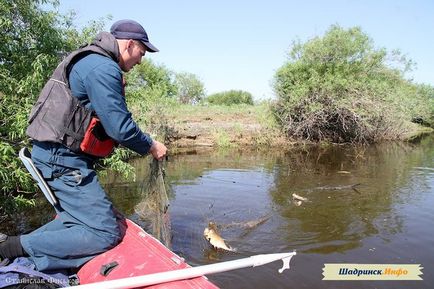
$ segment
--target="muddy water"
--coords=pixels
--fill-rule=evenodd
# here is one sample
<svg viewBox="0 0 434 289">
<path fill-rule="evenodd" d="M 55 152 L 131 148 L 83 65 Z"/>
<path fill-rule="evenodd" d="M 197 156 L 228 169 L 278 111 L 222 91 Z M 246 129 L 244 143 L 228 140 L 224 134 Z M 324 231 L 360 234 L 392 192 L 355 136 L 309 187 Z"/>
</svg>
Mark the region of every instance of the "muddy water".
<svg viewBox="0 0 434 289">
<path fill-rule="evenodd" d="M 272 151 L 258 152 L 239 150 L 220 152 L 192 152 L 173 156 L 167 165 L 167 181 L 170 187 L 170 210 L 172 226 L 172 249 L 194 266 L 229 260 L 262 253 L 297 251 L 297 255 L 293 258 L 291 270 L 278 274 L 282 262 L 260 267 L 210 275 L 209 279 L 224 288 L 433 288 L 434 244 L 434 138 L 428 137 L 415 144 L 386 144 L 359 148 L 342 146 L 323 148 L 301 148 L 285 152 Z M 325 263 L 423 264 L 423 281 L 322 281 L 322 269 Z M 107 179 L 107 188 L 111 191 L 117 205 L 139 224 L 143 221 L 133 210 L 140 202 L 149 159 L 138 159 L 132 163 L 138 170 L 137 182 L 121 182 L 112 176 Z M 271 216 L 268 221 L 252 229 L 234 226 L 222 230 L 221 234 L 231 246 L 237 249 L 236 253 L 217 252 L 210 247 L 201 235 L 209 220 L 221 225 L 256 220 L 264 216 Z M 293 202 L 292 193 L 309 199 L 298 206 Z"/>
<path fill-rule="evenodd" d="M 427 137 L 416 143 L 385 144 L 360 148 L 348 146 L 314 148 L 304 147 L 285 152 L 276 150 L 264 152 L 243 150 L 221 151 L 192 151 L 171 157 L 166 168 L 166 179 L 169 189 L 172 243 L 172 249 L 194 266 L 235 259 L 262 253 L 289 252 L 296 250 L 297 254 L 291 262 L 292 269 L 281 274 L 276 271 L 281 267 L 281 262 L 260 267 L 210 275 L 209 279 L 224 288 L 433 288 L 434 280 L 434 137 Z M 422 264 L 424 281 L 322 281 L 322 269 L 326 263 Z M 135 181 L 122 179 L 110 173 L 105 179 L 105 186 L 119 210 L 144 227 L 147 222 L 137 213 L 143 201 L 149 165 L 149 158 L 133 160 L 137 176 Z M 208 222 L 213 221 L 220 225 L 256 220 L 269 215 L 268 221 L 251 229 L 235 226 L 220 230 L 229 245 L 237 249 L 237 253 L 217 252 L 208 246 L 202 235 Z M 20 231 L 33 228 L 40 222 L 51 218 L 51 213 L 39 214 L 31 213 L 37 220 L 26 215 L 20 219 Z M 309 199 L 298 206 L 293 201 L 293 193 Z"/>
</svg>

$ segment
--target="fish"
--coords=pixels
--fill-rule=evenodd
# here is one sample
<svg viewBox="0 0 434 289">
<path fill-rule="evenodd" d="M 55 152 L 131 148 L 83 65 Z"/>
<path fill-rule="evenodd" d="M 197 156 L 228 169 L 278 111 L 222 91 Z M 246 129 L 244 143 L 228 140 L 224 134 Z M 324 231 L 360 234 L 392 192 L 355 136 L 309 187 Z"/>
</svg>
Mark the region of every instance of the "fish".
<svg viewBox="0 0 434 289">
<path fill-rule="evenodd" d="M 350 185 L 332 186 L 324 186 L 316 187 L 312 190 L 339 190 L 354 189 L 356 187 L 361 185 L 361 183 L 355 183 L 357 184 Z"/>
<path fill-rule="evenodd" d="M 332 186 L 322 186 L 314 188 L 313 190 L 325 190 L 329 191 L 338 190 L 346 190 L 351 189 L 360 194 L 360 193 L 356 188 L 356 187 L 361 185 L 361 183 L 357 183 L 355 184 L 350 185 Z"/>
<path fill-rule="evenodd" d="M 293 192 L 292 196 L 294 200 L 306 202 L 309 201 L 307 198 L 300 196 L 294 193 Z"/>
<path fill-rule="evenodd" d="M 258 219 L 242 222 L 234 222 L 227 224 L 219 225 L 218 228 L 223 229 L 231 228 L 233 227 L 237 227 L 245 229 L 253 229 L 269 220 L 271 218 L 271 214 L 268 214 Z"/>
<path fill-rule="evenodd" d="M 226 244 L 224 239 L 219 235 L 216 224 L 212 222 L 209 222 L 208 226 L 204 230 L 204 236 L 207 241 L 216 249 L 220 249 L 233 252 L 235 249 L 231 247 Z"/>
</svg>

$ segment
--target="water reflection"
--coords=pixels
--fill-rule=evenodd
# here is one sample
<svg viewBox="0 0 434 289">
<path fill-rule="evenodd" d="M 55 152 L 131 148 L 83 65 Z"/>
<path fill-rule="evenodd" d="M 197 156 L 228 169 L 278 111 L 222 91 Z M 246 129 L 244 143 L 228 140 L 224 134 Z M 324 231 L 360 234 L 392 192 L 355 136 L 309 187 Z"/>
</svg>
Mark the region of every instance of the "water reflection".
<svg viewBox="0 0 434 289">
<path fill-rule="evenodd" d="M 400 201 L 401 196 L 396 193 L 397 188 L 408 180 L 408 175 L 412 168 L 408 163 L 421 161 L 422 155 L 419 150 L 411 145 L 395 144 L 389 144 L 366 147 L 333 147 L 320 149 L 306 148 L 298 152 L 291 152 L 279 160 L 275 172 L 275 188 L 270 192 L 274 202 L 279 205 L 281 215 L 287 219 L 288 229 L 287 241 L 295 244 L 305 252 L 329 253 L 334 252 L 343 252 L 360 246 L 363 239 L 382 231 L 392 233 L 401 232 L 402 221 L 391 212 L 394 203 Z M 291 201 L 294 193 L 309 199 L 309 202 L 304 202 L 300 207 L 296 207 Z M 389 221 L 380 223 L 375 221 L 380 217 Z M 352 189 L 357 185 L 357 190 Z"/>
</svg>

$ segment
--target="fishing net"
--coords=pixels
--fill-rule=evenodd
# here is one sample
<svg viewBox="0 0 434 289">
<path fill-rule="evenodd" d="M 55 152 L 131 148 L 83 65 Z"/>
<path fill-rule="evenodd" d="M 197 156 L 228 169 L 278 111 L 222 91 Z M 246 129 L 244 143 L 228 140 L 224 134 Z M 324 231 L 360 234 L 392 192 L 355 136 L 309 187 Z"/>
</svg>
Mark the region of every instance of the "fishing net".
<svg viewBox="0 0 434 289">
<path fill-rule="evenodd" d="M 169 201 L 165 181 L 164 161 L 159 161 L 153 158 L 150 164 L 149 176 L 142 186 L 142 192 L 143 200 L 135 207 L 135 211 L 141 220 L 146 224 L 148 233 L 149 232 L 166 246 L 170 248 L 171 242 L 171 232 L 169 210 L 168 212 L 169 205 Z"/>
</svg>

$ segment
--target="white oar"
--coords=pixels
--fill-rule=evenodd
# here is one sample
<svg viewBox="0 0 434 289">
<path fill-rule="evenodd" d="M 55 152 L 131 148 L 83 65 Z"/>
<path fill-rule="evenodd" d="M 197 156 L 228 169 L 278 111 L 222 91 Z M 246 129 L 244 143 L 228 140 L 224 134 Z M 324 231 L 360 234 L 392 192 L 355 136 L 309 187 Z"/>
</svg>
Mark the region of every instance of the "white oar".
<svg viewBox="0 0 434 289">
<path fill-rule="evenodd" d="M 188 279 L 201 276 L 238 269 L 242 268 L 259 266 L 279 260 L 283 260 L 283 267 L 279 271 L 280 274 L 286 269 L 290 269 L 290 261 L 293 256 L 296 255 L 296 251 L 289 253 L 282 253 L 257 255 L 246 258 L 230 261 L 176 270 L 151 274 L 114 280 L 100 282 L 82 285 L 74 286 L 74 289 L 98 289 L 102 288 L 109 289 L 117 289 L 132 288 L 152 285 L 174 281 Z"/>
</svg>

